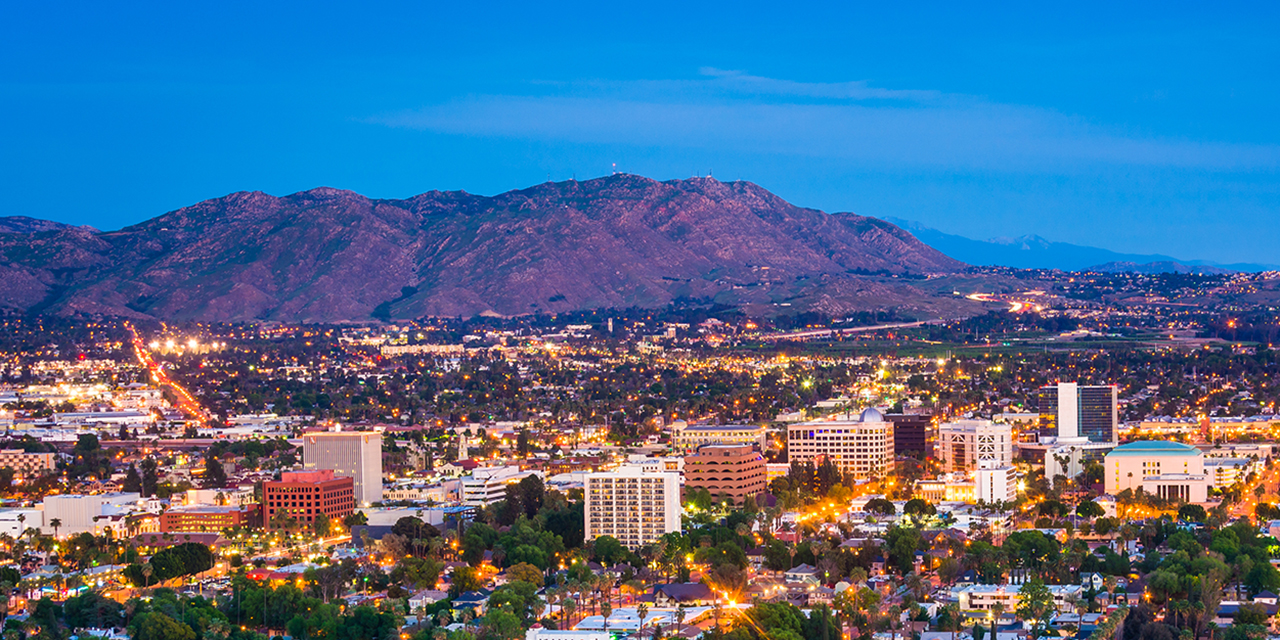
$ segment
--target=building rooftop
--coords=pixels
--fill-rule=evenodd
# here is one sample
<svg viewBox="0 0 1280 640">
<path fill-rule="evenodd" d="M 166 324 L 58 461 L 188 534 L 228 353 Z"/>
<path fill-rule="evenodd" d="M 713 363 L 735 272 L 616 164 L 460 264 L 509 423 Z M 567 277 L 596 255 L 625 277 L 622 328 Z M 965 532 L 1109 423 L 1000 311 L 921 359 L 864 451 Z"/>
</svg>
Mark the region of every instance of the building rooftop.
<svg viewBox="0 0 1280 640">
<path fill-rule="evenodd" d="M 1168 441 L 1145 440 L 1132 442 L 1117 447 L 1107 456 L 1139 456 L 1162 455 L 1174 455 L 1197 456 L 1202 455 L 1202 451 L 1191 445 Z"/>
</svg>

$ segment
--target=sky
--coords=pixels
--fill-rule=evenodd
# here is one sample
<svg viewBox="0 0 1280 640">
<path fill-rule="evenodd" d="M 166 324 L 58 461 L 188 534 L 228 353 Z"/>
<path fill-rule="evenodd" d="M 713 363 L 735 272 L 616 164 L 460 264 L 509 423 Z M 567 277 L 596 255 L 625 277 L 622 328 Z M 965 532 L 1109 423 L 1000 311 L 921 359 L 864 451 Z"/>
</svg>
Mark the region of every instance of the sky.
<svg viewBox="0 0 1280 640">
<path fill-rule="evenodd" d="M 586 179 L 621 170 L 663 180 L 710 174 L 721 180 L 750 180 L 801 206 L 902 218 L 975 239 L 1029 234 L 1120 251 L 1232 262 L 1275 262 L 1280 230 L 1280 5 L 1211 3 L 935 3 L 438 3 L 46 3 L 6 4 L 0 34 L 0 215 L 23 215 L 112 230 L 209 198 L 252 189 L 282 195 L 319 186 L 350 189 L 375 198 L 401 198 L 438 188 L 490 195 L 551 180 Z"/>
</svg>

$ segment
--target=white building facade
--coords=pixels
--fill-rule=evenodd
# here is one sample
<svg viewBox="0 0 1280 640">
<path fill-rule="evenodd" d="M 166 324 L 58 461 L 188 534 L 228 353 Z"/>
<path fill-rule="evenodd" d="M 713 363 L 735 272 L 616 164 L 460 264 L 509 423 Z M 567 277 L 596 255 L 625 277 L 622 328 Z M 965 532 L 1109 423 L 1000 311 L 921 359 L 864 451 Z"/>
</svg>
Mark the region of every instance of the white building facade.
<svg viewBox="0 0 1280 640">
<path fill-rule="evenodd" d="M 615 471 L 585 474 L 585 537 L 589 540 L 606 535 L 616 538 L 629 549 L 636 550 L 668 533 L 681 531 L 681 517 L 679 475 L 675 473 L 648 473 L 638 467 L 624 466 Z"/>
<path fill-rule="evenodd" d="M 1135 441 L 1115 448 L 1104 458 L 1106 494 L 1116 495 L 1125 490 L 1137 491 L 1140 487 L 1146 492 L 1164 499 L 1195 503 L 1205 503 L 1212 480 L 1205 472 L 1204 455 L 1197 447 L 1170 441 Z"/>
<path fill-rule="evenodd" d="M 353 479 L 356 502 L 363 506 L 382 500 L 382 434 L 375 432 L 349 432 L 336 431 L 308 433 L 303 436 L 303 462 L 305 471 L 332 470 L 336 477 L 349 477 Z"/>
<path fill-rule="evenodd" d="M 975 470 L 981 462 L 992 462 L 999 466 L 1011 466 L 1013 457 L 1013 441 L 1011 425 L 987 420 L 962 420 L 940 424 L 937 442 L 937 453 L 944 472 L 965 472 Z"/>
<path fill-rule="evenodd" d="M 858 479 L 886 476 L 894 471 L 895 456 L 894 449 L 894 426 L 877 410 L 873 408 L 864 411 L 855 419 L 849 418 L 793 424 L 788 426 L 788 454 L 790 462 L 819 464 L 823 459 L 832 461 L 841 471 Z"/>
</svg>

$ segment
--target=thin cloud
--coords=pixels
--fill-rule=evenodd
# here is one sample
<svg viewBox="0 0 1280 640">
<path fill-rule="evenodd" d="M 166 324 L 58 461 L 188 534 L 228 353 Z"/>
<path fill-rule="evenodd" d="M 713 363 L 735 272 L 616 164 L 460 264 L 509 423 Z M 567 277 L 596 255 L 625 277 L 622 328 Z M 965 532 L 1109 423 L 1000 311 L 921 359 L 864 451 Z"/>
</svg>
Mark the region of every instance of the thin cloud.
<svg viewBox="0 0 1280 640">
<path fill-rule="evenodd" d="M 1228 171 L 1275 170 L 1280 164 L 1280 147 L 1129 136 L 1048 109 L 993 103 L 979 98 L 924 90 L 902 90 L 874 87 L 865 82 L 808 83 L 755 76 L 705 67 L 699 80 L 587 83 L 556 86 L 550 95 L 480 95 L 371 118 L 366 121 L 390 126 L 469 136 L 492 136 L 580 143 L 722 150 L 742 153 L 798 155 L 866 164 L 1016 171 L 1069 170 L 1099 164 L 1134 165 Z"/>
</svg>

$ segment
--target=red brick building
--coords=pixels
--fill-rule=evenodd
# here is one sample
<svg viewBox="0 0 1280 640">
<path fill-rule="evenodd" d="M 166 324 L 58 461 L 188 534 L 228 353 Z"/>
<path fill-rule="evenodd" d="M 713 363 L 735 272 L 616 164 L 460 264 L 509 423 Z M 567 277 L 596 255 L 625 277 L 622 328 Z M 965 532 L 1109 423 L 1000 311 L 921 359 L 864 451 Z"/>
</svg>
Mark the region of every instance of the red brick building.
<svg viewBox="0 0 1280 640">
<path fill-rule="evenodd" d="M 757 446 L 741 444 L 712 444 L 700 447 L 696 454 L 684 457 L 685 495 L 696 489 L 706 489 L 714 499 L 725 499 L 741 505 L 746 499 L 767 491 L 766 463 Z"/>
<path fill-rule="evenodd" d="M 204 505 L 171 509 L 160 515 L 160 531 L 165 533 L 180 532 L 219 532 L 232 528 L 249 525 L 256 510 L 252 511 L 240 507 Z"/>
<path fill-rule="evenodd" d="M 273 519 L 279 519 L 278 513 L 296 520 L 300 526 L 310 526 L 318 515 L 324 513 L 331 521 L 340 521 L 354 511 L 355 505 L 354 482 L 352 478 L 336 478 L 330 469 L 304 472 L 284 472 L 280 481 L 269 481 L 264 483 L 263 502 L 263 525 L 268 530 L 273 529 Z"/>
</svg>

